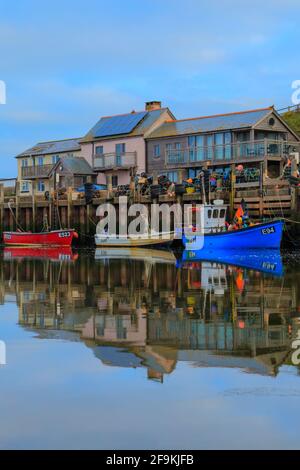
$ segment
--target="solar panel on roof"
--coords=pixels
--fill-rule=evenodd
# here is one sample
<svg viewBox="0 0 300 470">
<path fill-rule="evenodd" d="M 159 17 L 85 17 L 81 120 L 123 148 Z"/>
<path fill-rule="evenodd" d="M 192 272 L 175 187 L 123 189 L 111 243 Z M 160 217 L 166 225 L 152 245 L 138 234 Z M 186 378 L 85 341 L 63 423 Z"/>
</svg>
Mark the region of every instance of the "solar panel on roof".
<svg viewBox="0 0 300 470">
<path fill-rule="evenodd" d="M 126 115 L 114 116 L 106 118 L 103 118 L 98 122 L 93 131 L 94 137 L 101 137 L 113 135 L 126 134 L 131 132 L 147 114 L 145 110 L 144 112 L 134 113 Z"/>
</svg>

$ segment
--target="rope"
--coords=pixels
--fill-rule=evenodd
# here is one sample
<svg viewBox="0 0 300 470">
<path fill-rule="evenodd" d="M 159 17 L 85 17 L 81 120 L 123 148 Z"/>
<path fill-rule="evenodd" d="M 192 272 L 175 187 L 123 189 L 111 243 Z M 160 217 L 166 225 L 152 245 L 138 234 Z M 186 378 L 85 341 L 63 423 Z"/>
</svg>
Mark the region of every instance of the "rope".
<svg viewBox="0 0 300 470">
<path fill-rule="evenodd" d="M 295 223 L 296 224 L 300 224 L 300 221 L 293 220 L 285 217 L 282 217 L 282 219 L 288 222 Z"/>
<path fill-rule="evenodd" d="M 16 224 L 16 226 L 20 228 L 20 230 L 24 232 L 24 231 L 23 227 L 19 224 L 13 211 L 11 207 L 11 203 L 9 201 L 8 203 L 8 207 L 11 213 Z"/>
</svg>

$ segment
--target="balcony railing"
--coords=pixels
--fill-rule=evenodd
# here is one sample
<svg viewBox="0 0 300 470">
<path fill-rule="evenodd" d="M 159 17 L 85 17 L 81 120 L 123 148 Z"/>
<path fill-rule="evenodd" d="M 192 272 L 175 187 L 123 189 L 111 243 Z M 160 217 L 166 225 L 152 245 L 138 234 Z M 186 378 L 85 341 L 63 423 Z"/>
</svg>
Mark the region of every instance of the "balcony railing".
<svg viewBox="0 0 300 470">
<path fill-rule="evenodd" d="M 32 166 L 22 167 L 21 173 L 23 179 L 40 178 L 47 177 L 49 174 L 54 165 L 49 164 L 47 165 L 42 165 Z"/>
<path fill-rule="evenodd" d="M 264 139 L 259 141 L 251 141 L 220 145 L 179 149 L 166 150 L 166 165 L 168 166 L 187 165 L 196 164 L 203 161 L 224 162 L 234 161 L 233 162 L 257 160 L 262 160 L 267 157 L 283 157 L 292 152 L 300 152 L 300 142 L 275 141 L 273 140 Z"/>
<path fill-rule="evenodd" d="M 94 169 L 97 170 L 123 169 L 129 169 L 137 165 L 137 152 L 126 152 L 121 154 L 113 153 L 107 153 L 100 155 L 94 155 Z"/>
</svg>

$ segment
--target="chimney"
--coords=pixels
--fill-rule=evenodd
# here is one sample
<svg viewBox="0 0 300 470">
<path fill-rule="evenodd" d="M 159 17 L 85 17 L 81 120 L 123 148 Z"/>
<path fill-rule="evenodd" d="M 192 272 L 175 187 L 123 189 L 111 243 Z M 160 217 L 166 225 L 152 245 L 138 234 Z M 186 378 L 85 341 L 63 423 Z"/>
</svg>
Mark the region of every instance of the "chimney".
<svg viewBox="0 0 300 470">
<path fill-rule="evenodd" d="M 150 101 L 145 103 L 145 110 L 147 111 L 151 111 L 159 109 L 161 109 L 161 101 Z"/>
</svg>

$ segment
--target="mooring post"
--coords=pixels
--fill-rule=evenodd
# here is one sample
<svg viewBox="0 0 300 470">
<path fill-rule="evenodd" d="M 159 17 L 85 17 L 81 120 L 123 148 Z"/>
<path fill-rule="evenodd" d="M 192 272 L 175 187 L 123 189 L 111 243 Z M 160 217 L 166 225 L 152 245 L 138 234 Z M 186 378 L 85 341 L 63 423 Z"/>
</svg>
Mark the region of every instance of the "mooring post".
<svg viewBox="0 0 300 470">
<path fill-rule="evenodd" d="M 35 192 L 35 187 L 34 180 L 31 185 L 32 201 L 32 229 L 34 233 L 36 229 L 36 209 Z"/>
<path fill-rule="evenodd" d="M 230 217 L 232 220 L 234 213 L 234 208 L 235 190 L 236 179 L 235 168 L 235 164 L 231 164 L 231 178 L 230 197 Z"/>
<path fill-rule="evenodd" d="M 112 192 L 113 188 L 112 183 L 112 175 L 108 174 L 110 175 L 107 175 L 106 179 L 107 183 L 108 197 L 109 199 L 112 195 Z"/>
<path fill-rule="evenodd" d="M 17 225 L 16 230 L 18 227 L 19 222 L 20 224 L 19 218 L 20 214 L 20 210 L 19 203 L 20 203 L 19 198 L 20 191 L 19 190 L 19 182 L 16 183 L 16 188 L 15 205 L 15 209 L 16 225 Z"/>
<path fill-rule="evenodd" d="M 31 229 L 31 219 L 30 208 L 26 207 L 25 212 L 25 221 L 26 229 L 27 231 Z"/>
<path fill-rule="evenodd" d="M 295 218 L 297 215 L 297 211 L 298 193 L 298 188 L 293 186 L 291 186 L 291 213 L 293 218 Z"/>
<path fill-rule="evenodd" d="M 85 217 L 86 213 L 85 206 L 80 206 L 79 209 L 79 217 L 80 227 L 80 231 L 82 234 L 86 234 L 85 231 L 86 230 Z"/>
<path fill-rule="evenodd" d="M 259 192 L 259 217 L 262 218 L 264 214 L 264 184 L 265 176 L 266 166 L 264 163 L 264 161 L 260 162 L 260 178 L 259 183 L 260 181 Z"/>
<path fill-rule="evenodd" d="M 1 233 L 4 229 L 4 187 L 2 183 L 0 186 L 0 223 Z"/>
<path fill-rule="evenodd" d="M 71 228 L 72 224 L 72 189 L 70 186 L 67 191 L 67 200 L 68 204 L 67 209 L 67 214 L 68 228 Z"/>
<path fill-rule="evenodd" d="M 89 204 L 85 206 L 86 208 L 86 232 L 89 236 L 90 234 L 90 206 Z"/>
</svg>

